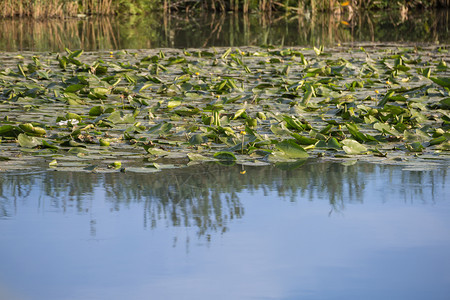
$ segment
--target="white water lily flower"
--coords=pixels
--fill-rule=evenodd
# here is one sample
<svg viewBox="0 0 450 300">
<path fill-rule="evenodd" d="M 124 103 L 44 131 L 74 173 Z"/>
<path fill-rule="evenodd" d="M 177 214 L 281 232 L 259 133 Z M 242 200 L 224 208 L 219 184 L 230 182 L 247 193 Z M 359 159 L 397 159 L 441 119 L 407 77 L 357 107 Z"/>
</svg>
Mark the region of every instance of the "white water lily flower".
<svg viewBox="0 0 450 300">
<path fill-rule="evenodd" d="M 70 122 L 73 125 L 75 125 L 79 123 L 80 122 L 76 119 L 68 119 L 70 120 L 66 120 L 58 122 L 57 125 L 61 126 L 66 125 Z"/>
</svg>

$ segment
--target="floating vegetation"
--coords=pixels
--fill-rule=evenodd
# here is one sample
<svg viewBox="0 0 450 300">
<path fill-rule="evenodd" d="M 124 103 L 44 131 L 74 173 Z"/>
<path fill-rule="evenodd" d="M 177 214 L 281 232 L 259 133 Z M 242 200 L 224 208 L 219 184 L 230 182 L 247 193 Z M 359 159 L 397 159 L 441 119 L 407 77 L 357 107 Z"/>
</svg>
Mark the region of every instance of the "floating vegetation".
<svg viewBox="0 0 450 300">
<path fill-rule="evenodd" d="M 328 51 L 321 47 L 310 49 L 248 48 L 126 51 L 85 53 L 81 50 L 55 54 L 4 54 L 1 59 L 0 80 L 0 147 L 1 169 L 24 167 L 44 162 L 50 168 L 113 172 L 120 171 L 151 172 L 199 161 L 219 161 L 224 164 L 279 164 L 283 167 L 298 166 L 309 157 L 322 157 L 326 159 L 399 161 L 412 160 L 447 160 L 450 148 L 450 82 L 447 50 L 440 48 L 339 48 Z"/>
</svg>

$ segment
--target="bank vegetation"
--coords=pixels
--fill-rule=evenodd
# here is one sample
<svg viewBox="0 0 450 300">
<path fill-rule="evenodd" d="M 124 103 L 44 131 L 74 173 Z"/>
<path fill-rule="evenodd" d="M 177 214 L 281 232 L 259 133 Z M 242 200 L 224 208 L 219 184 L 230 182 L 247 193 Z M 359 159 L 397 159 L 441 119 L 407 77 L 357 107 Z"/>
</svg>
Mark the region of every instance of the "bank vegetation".
<svg viewBox="0 0 450 300">
<path fill-rule="evenodd" d="M 168 13 L 175 11 L 240 11 L 245 13 L 250 12 L 265 12 L 288 11 L 303 13 L 309 11 L 326 11 L 338 13 L 347 10 L 353 11 L 362 9 L 366 10 L 393 9 L 404 11 L 415 9 L 426 9 L 442 7 L 450 8 L 450 0 L 400 0 L 396 1 L 384 0 L 0 0 L 0 17 L 7 17 L 24 16 L 37 18 L 64 17 L 87 15 L 145 14 L 154 11 L 164 11 Z"/>
</svg>

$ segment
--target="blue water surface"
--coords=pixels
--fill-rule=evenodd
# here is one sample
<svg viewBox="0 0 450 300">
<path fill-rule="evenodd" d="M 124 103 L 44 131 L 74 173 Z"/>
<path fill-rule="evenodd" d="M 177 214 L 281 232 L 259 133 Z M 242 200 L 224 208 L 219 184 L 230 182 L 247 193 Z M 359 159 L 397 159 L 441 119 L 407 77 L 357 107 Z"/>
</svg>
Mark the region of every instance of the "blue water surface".
<svg viewBox="0 0 450 300">
<path fill-rule="evenodd" d="M 418 170 L 395 166 L 361 163 L 350 165 L 335 163 L 308 163 L 295 170 L 283 170 L 272 167 L 256 167 L 199 165 L 177 170 L 166 170 L 153 174 L 114 173 L 104 174 L 43 171 L 32 173 L 2 173 L 0 181 L 0 299 L 66 300 L 137 299 L 447 299 L 450 292 L 450 208 L 447 166 Z"/>
</svg>

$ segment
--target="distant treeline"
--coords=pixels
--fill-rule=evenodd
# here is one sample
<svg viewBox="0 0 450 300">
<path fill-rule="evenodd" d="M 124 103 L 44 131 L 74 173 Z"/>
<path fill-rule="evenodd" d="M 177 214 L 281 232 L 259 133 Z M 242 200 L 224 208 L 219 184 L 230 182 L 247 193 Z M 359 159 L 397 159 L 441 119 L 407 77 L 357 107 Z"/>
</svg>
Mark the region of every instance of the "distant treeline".
<svg viewBox="0 0 450 300">
<path fill-rule="evenodd" d="M 0 17 L 27 16 L 38 18 L 75 16 L 80 14 L 91 15 L 136 14 L 142 14 L 153 11 L 163 11 L 167 12 L 178 11 L 233 11 L 252 12 L 293 11 L 301 13 L 307 11 L 334 11 L 368 9 L 376 10 L 381 9 L 424 9 L 442 7 L 450 7 L 450 0 L 399 0 L 395 1 L 389 0 L 0 0 Z"/>
</svg>

